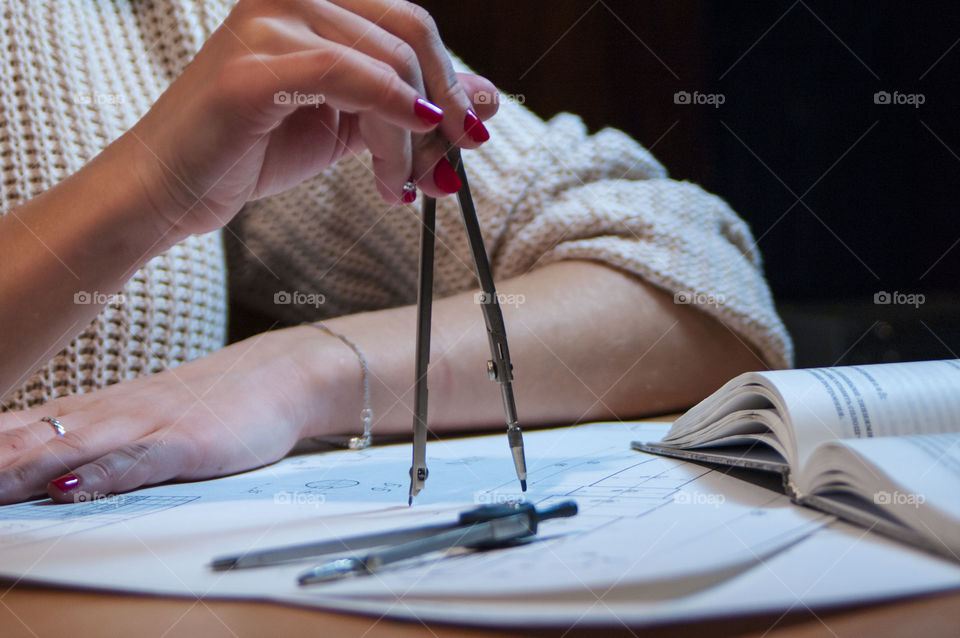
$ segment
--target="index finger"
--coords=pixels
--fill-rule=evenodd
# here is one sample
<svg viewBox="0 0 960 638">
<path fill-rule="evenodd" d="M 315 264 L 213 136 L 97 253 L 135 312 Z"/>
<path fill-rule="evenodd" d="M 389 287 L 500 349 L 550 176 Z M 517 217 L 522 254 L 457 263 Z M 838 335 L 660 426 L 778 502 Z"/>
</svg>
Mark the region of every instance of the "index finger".
<svg viewBox="0 0 960 638">
<path fill-rule="evenodd" d="M 316 103 L 353 113 L 372 112 L 382 119 L 403 129 L 421 133 L 432 131 L 443 117 L 443 111 L 426 100 L 389 65 L 349 47 L 317 38 L 317 46 L 309 50 L 302 50 L 273 57 L 266 61 L 256 56 L 248 56 L 240 62 L 241 67 L 220 85 L 219 99 L 228 102 L 240 100 L 249 105 L 254 113 L 265 116 L 265 123 L 272 125 L 301 106 L 293 97 L 299 94 L 316 96 Z"/>
<path fill-rule="evenodd" d="M 414 49 L 422 69 L 428 98 L 442 108 L 447 115 L 438 128 L 451 143 L 464 148 L 474 148 L 489 139 L 489 133 L 473 109 L 471 101 L 460 82 L 434 22 L 429 13 L 420 6 L 405 0 L 329 0 L 337 5 L 363 17 L 403 40 Z"/>
</svg>

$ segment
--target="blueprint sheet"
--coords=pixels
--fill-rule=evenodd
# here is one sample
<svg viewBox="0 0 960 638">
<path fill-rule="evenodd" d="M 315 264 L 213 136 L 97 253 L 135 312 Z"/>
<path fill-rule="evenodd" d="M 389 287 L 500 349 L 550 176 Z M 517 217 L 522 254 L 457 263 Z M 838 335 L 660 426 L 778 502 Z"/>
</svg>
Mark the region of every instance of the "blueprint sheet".
<svg viewBox="0 0 960 638">
<path fill-rule="evenodd" d="M 160 486 L 66 506 L 43 501 L 0 507 L 0 574 L 9 580 L 135 592 L 223 598 L 265 599 L 391 616 L 483 624 L 640 623 L 828 605 L 960 586 L 960 567 L 794 505 L 784 496 L 707 467 L 630 450 L 631 440 L 657 440 L 669 426 L 649 423 L 605 423 L 525 433 L 530 491 L 521 495 L 504 434 L 433 442 L 428 445 L 429 480 L 411 508 L 407 503 L 410 444 L 292 456 L 272 466 L 216 480 Z M 435 554 L 369 576 L 300 588 L 295 577 L 317 561 L 217 573 L 208 567 L 212 558 L 259 549 L 455 520 L 459 511 L 482 504 L 521 500 L 543 506 L 574 498 L 581 511 L 576 517 L 543 522 L 536 542 L 496 551 Z"/>
</svg>

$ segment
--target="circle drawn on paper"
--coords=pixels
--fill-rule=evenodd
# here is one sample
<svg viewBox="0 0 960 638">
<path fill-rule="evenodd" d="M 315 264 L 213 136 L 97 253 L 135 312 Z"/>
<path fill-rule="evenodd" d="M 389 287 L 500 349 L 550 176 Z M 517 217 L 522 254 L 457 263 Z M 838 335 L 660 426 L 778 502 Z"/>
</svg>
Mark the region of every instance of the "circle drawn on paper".
<svg viewBox="0 0 960 638">
<path fill-rule="evenodd" d="M 320 480 L 307 483 L 304 485 L 308 488 L 324 491 L 325 490 L 340 489 L 352 487 L 359 485 L 359 481 L 344 479 L 331 479 L 327 480 Z"/>
</svg>

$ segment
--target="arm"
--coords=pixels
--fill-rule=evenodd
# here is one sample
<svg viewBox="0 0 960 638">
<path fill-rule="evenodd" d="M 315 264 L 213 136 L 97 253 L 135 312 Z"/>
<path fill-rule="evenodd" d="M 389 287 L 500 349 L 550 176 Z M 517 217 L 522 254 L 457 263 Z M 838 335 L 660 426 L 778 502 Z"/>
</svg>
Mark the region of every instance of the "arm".
<svg viewBox="0 0 960 638">
<path fill-rule="evenodd" d="M 118 291 L 139 266 L 185 237 L 213 231 L 229 221 L 246 201 L 281 192 L 315 175 L 344 156 L 368 149 L 372 154 L 378 195 L 391 204 L 402 202 L 402 187 L 413 174 L 422 192 L 438 197 L 447 193 L 433 180 L 433 169 L 444 150 L 443 136 L 468 149 L 481 144 L 470 94 L 494 89 L 487 81 L 472 75 L 456 75 L 428 14 L 411 4 L 394 0 L 370 0 L 343 7 L 329 3 L 281 3 L 241 0 L 180 75 L 139 122 L 74 176 L 0 218 L 0 400 L 87 326 L 109 294 Z M 322 104 L 308 106 L 292 103 L 290 95 L 321 96 Z M 88 303 L 74 304 L 75 293 L 105 293 Z M 496 106 L 476 106 L 482 119 L 494 114 Z M 11 195 L 0 184 L 1 207 Z M 429 95 L 440 105 L 434 107 L 422 97 Z"/>
<path fill-rule="evenodd" d="M 110 149 L 68 179 L 0 218 L 0 306 L 0 399 L 10 393 L 39 365 L 65 346 L 92 320 L 111 294 L 119 291 L 135 270 L 174 243 L 170 230 L 144 214 L 143 199 L 136 182 L 117 178 L 130 172 L 121 159 L 138 156 L 129 149 L 130 138 L 122 138 Z M 85 293 L 90 296 L 85 299 L 74 298 Z"/>
<path fill-rule="evenodd" d="M 521 426 L 570 423 L 604 419 L 622 419 L 681 410 L 698 400 L 739 372 L 763 366 L 763 362 L 730 330 L 690 306 L 674 304 L 672 297 L 636 278 L 595 262 L 573 261 L 556 263 L 500 283 L 498 293 L 523 303 L 502 305 L 515 371 L 515 385 Z M 430 422 L 433 429 L 502 428 L 504 415 L 497 385 L 488 380 L 485 365 L 489 352 L 481 313 L 471 292 L 435 301 L 430 376 L 431 401 Z M 412 418 L 414 344 L 416 307 L 409 306 L 329 320 L 326 325 L 349 336 L 366 356 L 373 377 L 371 387 L 376 432 L 410 433 Z M 313 434 L 356 433 L 360 403 L 342 401 L 330 424 L 317 423 Z"/>
<path fill-rule="evenodd" d="M 172 479 L 199 479 L 253 468 L 281 458 L 301 437 L 359 433 L 361 399 L 360 369 L 354 353 L 338 341 L 311 327 L 298 327 L 259 335 L 182 366 L 86 395 L 63 398 L 26 412 L 0 416 L 0 503 L 15 502 L 47 491 L 60 502 L 92 497 Z M 525 297 L 523 303 L 504 310 L 517 377 L 516 390 L 522 426 L 604 418 L 621 418 L 679 409 L 704 396 L 730 376 L 761 364 L 749 349 L 720 324 L 688 306 L 674 305 L 666 294 L 605 266 L 584 262 L 557 263 L 501 283 L 500 293 Z M 483 363 L 488 355 L 482 317 L 469 292 L 436 302 L 434 323 L 431 427 L 441 430 L 503 427 L 503 414 L 497 389 L 486 377 Z M 411 431 L 415 310 L 414 306 L 331 319 L 328 326 L 349 336 L 366 355 L 374 380 L 375 434 Z M 40 416 L 58 415 L 68 428 L 67 436 L 57 439 Z"/>
</svg>

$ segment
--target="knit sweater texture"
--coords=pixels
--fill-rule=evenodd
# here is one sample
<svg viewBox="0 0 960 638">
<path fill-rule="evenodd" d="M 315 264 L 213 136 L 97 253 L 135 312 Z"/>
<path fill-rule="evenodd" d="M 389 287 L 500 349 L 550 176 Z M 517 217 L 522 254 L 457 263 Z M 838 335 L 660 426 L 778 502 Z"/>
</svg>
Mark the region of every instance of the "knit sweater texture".
<svg viewBox="0 0 960 638">
<path fill-rule="evenodd" d="M 166 369 L 212 352 L 225 344 L 229 269 L 230 300 L 286 324 L 408 304 L 416 302 L 419 229 L 418 206 L 387 206 L 376 191 L 369 153 L 344 160 L 285 193 L 248 203 L 226 230 L 189 238 L 145 264 L 70 346 L 26 374 L 15 388 L 2 388 L 2 410 L 20 409 Z M 747 225 L 722 200 L 689 183 L 674 181 L 648 151 L 619 130 L 606 129 L 590 136 L 579 118 L 565 113 L 545 122 L 515 102 L 502 102 L 499 114 L 487 123 L 492 139 L 464 158 L 494 276 L 503 280 L 561 260 L 591 260 L 632 273 L 716 318 L 759 353 L 770 367 L 787 367 L 792 361 L 791 341 L 776 313 L 762 273 L 760 256 Z M 77 171 L 142 116 L 229 12 L 231 0 L 21 0 L 2 4 L 0 38 L 0 211 L 5 214 Z M 471 256 L 454 197 L 438 204 L 435 291 L 440 297 L 476 288 Z M 118 291 L 78 291 L 77 303 Z"/>
</svg>

